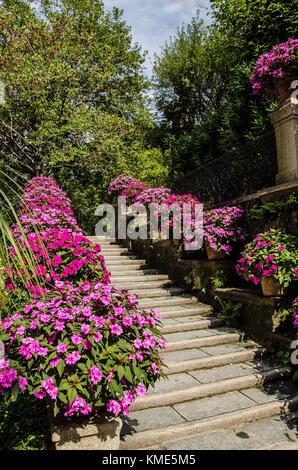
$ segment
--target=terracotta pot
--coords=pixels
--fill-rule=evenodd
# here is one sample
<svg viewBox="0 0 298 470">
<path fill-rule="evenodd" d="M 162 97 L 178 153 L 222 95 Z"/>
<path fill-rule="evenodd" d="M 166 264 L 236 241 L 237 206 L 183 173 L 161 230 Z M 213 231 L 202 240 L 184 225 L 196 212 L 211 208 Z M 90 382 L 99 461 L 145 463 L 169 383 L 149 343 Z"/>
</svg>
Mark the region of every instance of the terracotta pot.
<svg viewBox="0 0 298 470">
<path fill-rule="evenodd" d="M 274 84 L 275 88 L 283 102 L 290 98 L 291 94 L 293 91 L 293 89 L 291 89 L 291 83 L 296 80 L 298 80 L 298 75 L 293 75 L 295 76 L 290 76 L 283 79 L 276 80 Z"/>
<path fill-rule="evenodd" d="M 284 296 L 287 292 L 287 288 L 283 287 L 277 280 L 267 277 L 263 277 L 261 281 L 262 291 L 264 296 L 269 297 L 279 297 Z"/>
<path fill-rule="evenodd" d="M 222 251 L 217 251 L 209 246 L 206 242 L 205 245 L 205 246 L 207 254 L 208 260 L 214 260 L 219 259 L 217 260 L 225 259 L 226 257 L 226 252 Z"/>
</svg>

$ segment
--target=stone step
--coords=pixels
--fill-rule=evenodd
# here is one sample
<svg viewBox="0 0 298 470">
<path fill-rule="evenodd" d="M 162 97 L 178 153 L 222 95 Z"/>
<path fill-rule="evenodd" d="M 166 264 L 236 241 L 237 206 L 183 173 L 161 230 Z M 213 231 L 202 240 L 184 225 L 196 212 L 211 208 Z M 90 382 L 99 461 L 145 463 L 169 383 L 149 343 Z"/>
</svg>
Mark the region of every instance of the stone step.
<svg viewBox="0 0 298 470">
<path fill-rule="evenodd" d="M 253 387 L 289 377 L 292 371 L 291 367 L 282 366 L 268 371 L 249 373 L 243 375 L 203 384 L 198 381 L 193 377 L 187 374 L 177 374 L 171 376 L 169 382 L 165 381 L 164 391 L 157 393 L 151 393 L 144 397 L 138 398 L 131 406 L 131 411 L 137 411 L 156 407 L 169 406 L 194 400 L 223 394 L 232 391 L 253 388 Z M 176 379 L 176 375 L 180 376 Z"/>
<path fill-rule="evenodd" d="M 168 375 L 179 373 L 204 370 L 216 367 L 225 366 L 231 364 L 236 364 L 248 361 L 255 361 L 261 358 L 265 355 L 266 351 L 264 348 L 259 348 L 253 341 L 246 341 L 239 344 L 235 343 L 229 344 L 225 344 L 225 352 L 222 344 L 220 345 L 211 347 L 204 347 L 200 349 L 195 348 L 182 351 L 176 351 L 164 353 L 162 355 L 166 365 L 164 372 Z"/>
<path fill-rule="evenodd" d="M 158 274 L 149 275 L 143 272 L 141 272 L 137 274 L 139 275 L 127 275 L 125 281 L 124 281 L 123 277 L 112 276 L 112 278 L 113 282 L 118 283 L 129 283 L 133 285 L 136 285 L 153 281 L 165 281 L 170 282 L 168 275 Z"/>
<path fill-rule="evenodd" d="M 119 259 L 110 258 L 105 258 L 105 261 L 106 265 L 111 267 L 114 266 L 119 266 L 124 267 L 128 266 L 129 267 L 138 266 L 142 266 L 146 265 L 146 260 L 142 259 L 123 259 L 119 258 Z"/>
<path fill-rule="evenodd" d="M 201 329 L 205 329 L 222 326 L 226 322 L 222 319 L 215 318 L 201 319 L 196 320 L 198 321 L 180 322 L 185 317 L 178 317 L 175 323 L 169 323 L 163 326 L 161 329 L 162 334 L 189 331 Z"/>
<path fill-rule="evenodd" d="M 204 433 L 192 438 L 182 439 L 165 445 L 165 449 L 170 450 L 216 450 L 298 450 L 298 442 L 297 438 L 298 432 L 298 411 L 284 416 L 276 416 L 259 420 L 245 425 L 241 424 L 239 425 L 235 424 L 232 429 L 217 431 L 209 433 Z"/>
<path fill-rule="evenodd" d="M 198 301 L 197 305 L 192 306 L 186 305 L 180 305 L 175 308 L 175 306 L 165 307 L 160 306 L 158 310 L 163 320 L 173 318 L 177 318 L 193 316 L 197 315 L 204 316 L 210 315 L 213 310 L 211 306 L 203 304 L 200 304 Z"/>
<path fill-rule="evenodd" d="M 125 282 L 125 284 L 122 280 L 122 283 L 118 282 L 116 286 L 120 289 L 124 289 L 136 293 L 136 290 L 148 290 L 154 288 L 160 288 L 171 287 L 173 283 L 169 280 L 162 280 L 152 281 L 142 280 L 144 281 L 134 282 Z"/>
<path fill-rule="evenodd" d="M 144 264 L 127 264 L 129 265 L 121 264 L 112 264 L 106 266 L 112 273 L 129 272 L 134 274 L 138 274 L 139 271 L 146 270 L 151 270 L 148 265 Z M 151 271 L 153 271 L 157 273 L 156 269 Z"/>
<path fill-rule="evenodd" d="M 96 236 L 88 236 L 85 238 L 87 238 L 91 241 L 95 243 L 103 244 L 107 245 L 112 244 L 118 244 L 114 238 L 104 238 Z"/>
<path fill-rule="evenodd" d="M 141 299 L 140 302 L 140 306 L 143 308 L 149 308 L 154 307 L 154 308 L 166 306 L 174 306 L 179 305 L 196 304 L 198 300 L 194 297 L 179 296 L 174 296 L 169 298 L 165 297 L 157 298 L 145 299 Z"/>
<path fill-rule="evenodd" d="M 160 288 L 154 289 L 134 289 L 133 293 L 137 295 L 139 299 L 144 298 L 158 298 L 171 297 L 171 296 L 183 294 L 185 292 L 184 289 L 175 287 L 170 287 L 168 288 L 163 288 L 165 289 Z"/>
<path fill-rule="evenodd" d="M 123 279 L 124 275 L 127 279 L 132 277 L 139 276 L 145 275 L 143 276 L 151 275 L 158 275 L 158 271 L 156 269 L 152 269 L 148 267 L 142 268 L 135 267 L 132 269 L 131 267 L 127 267 L 127 269 L 121 269 L 123 268 L 119 266 L 117 270 L 114 266 L 110 269 L 111 275 L 111 280 L 112 278 L 114 283 L 114 281 L 115 276 L 117 279 L 120 275 Z"/>
<path fill-rule="evenodd" d="M 208 333 L 208 336 L 201 336 L 200 333 L 206 330 L 196 330 L 191 332 L 193 336 L 198 336 L 193 338 L 187 338 L 186 332 L 181 333 L 181 335 L 185 335 L 185 339 L 181 338 L 180 340 L 174 341 L 168 340 L 166 335 L 167 345 L 167 352 L 175 351 L 179 351 L 187 349 L 199 348 L 204 347 L 221 345 L 229 343 L 236 343 L 241 341 L 242 337 L 241 333 L 215 334 L 214 336 L 211 329 Z M 180 333 L 171 333 L 177 335 Z"/>
<path fill-rule="evenodd" d="M 106 252 L 102 250 L 101 253 L 103 255 L 106 262 L 111 261 L 119 261 L 119 263 L 122 263 L 122 261 L 136 260 L 140 260 L 141 259 L 137 256 L 133 254 L 129 251 L 126 253 L 118 252 L 120 253 L 106 253 Z"/>
<path fill-rule="evenodd" d="M 132 450 L 143 449 L 156 445 L 165 447 L 169 442 L 176 442 L 180 439 L 199 437 L 203 433 L 227 429 L 277 415 L 290 413 L 298 408 L 298 396 L 291 397 L 287 396 L 284 400 L 272 396 L 269 401 L 259 403 L 246 395 L 246 390 L 229 392 L 209 398 L 202 398 L 184 403 L 179 403 L 172 406 L 162 406 L 133 412 L 128 415 L 127 421 L 122 431 L 122 438 L 119 450 Z M 258 392 L 256 388 L 251 390 Z"/>
</svg>

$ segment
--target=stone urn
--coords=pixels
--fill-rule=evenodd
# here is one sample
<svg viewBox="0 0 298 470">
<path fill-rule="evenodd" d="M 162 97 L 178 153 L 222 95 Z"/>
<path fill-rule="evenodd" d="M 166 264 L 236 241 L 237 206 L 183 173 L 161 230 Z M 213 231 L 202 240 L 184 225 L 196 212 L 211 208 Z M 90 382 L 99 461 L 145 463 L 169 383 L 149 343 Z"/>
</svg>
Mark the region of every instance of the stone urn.
<svg viewBox="0 0 298 470">
<path fill-rule="evenodd" d="M 298 81 L 298 75 L 294 75 L 292 76 L 286 77 L 282 79 L 277 80 L 274 82 L 274 86 L 280 97 L 282 101 L 283 102 L 284 102 L 289 98 L 290 98 L 292 93 L 295 88 L 291 88 L 291 84 L 295 81 Z"/>
<path fill-rule="evenodd" d="M 263 296 L 268 297 L 281 297 L 287 294 L 287 288 L 283 287 L 278 281 L 272 278 L 268 277 L 264 277 L 261 279 L 261 283 Z"/>
<path fill-rule="evenodd" d="M 52 441 L 55 446 L 56 450 L 109 450 L 107 451 L 119 450 L 120 444 L 120 433 L 122 426 L 122 421 L 120 417 L 110 416 L 106 414 L 99 416 L 91 416 L 75 418 L 54 417 L 52 409 L 48 406 L 48 416 L 50 425 Z"/>
<path fill-rule="evenodd" d="M 213 248 L 211 248 L 205 241 L 205 246 L 207 254 L 208 260 L 221 260 L 226 259 L 227 256 L 225 251 L 218 251 Z"/>
</svg>

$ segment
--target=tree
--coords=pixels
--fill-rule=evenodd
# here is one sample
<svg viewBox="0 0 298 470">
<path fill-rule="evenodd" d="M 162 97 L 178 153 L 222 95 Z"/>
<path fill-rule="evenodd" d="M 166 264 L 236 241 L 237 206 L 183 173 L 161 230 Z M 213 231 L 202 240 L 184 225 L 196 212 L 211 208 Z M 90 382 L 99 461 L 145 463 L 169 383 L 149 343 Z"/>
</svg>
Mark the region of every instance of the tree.
<svg viewBox="0 0 298 470">
<path fill-rule="evenodd" d="M 108 179 L 124 171 L 138 171 L 138 155 L 143 151 L 151 152 L 151 148 L 144 139 L 145 130 L 152 125 L 152 118 L 148 111 L 145 95 L 148 84 L 143 72 L 144 55 L 138 45 L 132 43 L 130 29 L 122 18 L 122 12 L 115 8 L 112 13 L 105 10 L 101 0 L 41 0 L 34 9 L 30 0 L 2 1 L 0 8 L 0 75 L 6 86 L 6 103 L 0 107 L 0 137 L 2 145 L 0 156 L 4 162 L 8 161 L 18 169 L 30 175 L 54 173 L 62 186 L 73 186 L 80 176 L 85 185 L 78 184 L 88 192 L 88 180 L 81 173 L 97 175 L 96 190 L 102 197 Z M 153 160 L 156 153 L 153 149 Z M 63 181 L 59 180 L 63 174 Z"/>
<path fill-rule="evenodd" d="M 213 23 L 207 28 L 198 16 L 178 31 L 176 36 L 166 43 L 156 60 L 154 69 L 157 106 L 161 114 L 160 131 L 160 138 L 165 150 L 169 150 L 173 156 L 177 172 L 186 172 L 243 144 L 272 129 L 269 112 L 274 106 L 271 102 L 257 98 L 253 95 L 249 79 L 252 69 L 259 54 L 270 50 L 273 46 L 294 36 L 297 31 L 297 6 L 295 0 L 211 0 Z"/>
</svg>

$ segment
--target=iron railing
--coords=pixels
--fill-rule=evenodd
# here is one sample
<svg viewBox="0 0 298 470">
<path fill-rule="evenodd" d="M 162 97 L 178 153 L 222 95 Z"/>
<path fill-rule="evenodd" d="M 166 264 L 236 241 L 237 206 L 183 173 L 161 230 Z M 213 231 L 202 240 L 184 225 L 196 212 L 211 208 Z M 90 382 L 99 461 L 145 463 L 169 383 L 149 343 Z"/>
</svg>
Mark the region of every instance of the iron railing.
<svg viewBox="0 0 298 470">
<path fill-rule="evenodd" d="M 174 191 L 178 193 L 190 193 L 198 197 L 202 203 L 210 202 L 215 205 L 224 203 L 275 185 L 275 177 L 277 173 L 277 160 L 275 134 L 273 130 L 261 136 L 253 141 L 225 154 L 190 172 L 179 178 L 174 181 Z"/>
</svg>

